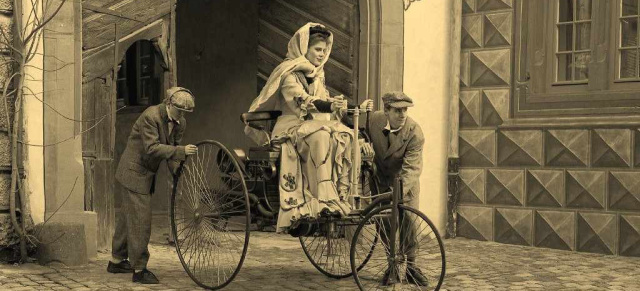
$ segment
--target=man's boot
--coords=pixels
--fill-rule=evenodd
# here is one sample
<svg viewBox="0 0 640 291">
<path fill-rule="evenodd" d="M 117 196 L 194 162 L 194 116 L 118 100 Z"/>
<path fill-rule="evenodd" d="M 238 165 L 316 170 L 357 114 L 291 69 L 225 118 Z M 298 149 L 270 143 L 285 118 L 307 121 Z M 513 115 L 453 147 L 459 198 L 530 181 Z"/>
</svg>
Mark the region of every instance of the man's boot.
<svg viewBox="0 0 640 291">
<path fill-rule="evenodd" d="M 388 267 L 385 272 L 381 281 L 381 285 L 384 286 L 389 286 L 397 283 L 400 281 L 397 272 L 397 270 L 393 270 L 394 275 L 395 276 L 391 276 L 391 273 L 392 269 L 389 267 Z"/>
<path fill-rule="evenodd" d="M 418 267 L 412 266 L 414 265 L 410 264 L 407 267 L 406 278 L 408 283 L 420 286 L 428 286 L 429 283 L 427 278 Z"/>
</svg>

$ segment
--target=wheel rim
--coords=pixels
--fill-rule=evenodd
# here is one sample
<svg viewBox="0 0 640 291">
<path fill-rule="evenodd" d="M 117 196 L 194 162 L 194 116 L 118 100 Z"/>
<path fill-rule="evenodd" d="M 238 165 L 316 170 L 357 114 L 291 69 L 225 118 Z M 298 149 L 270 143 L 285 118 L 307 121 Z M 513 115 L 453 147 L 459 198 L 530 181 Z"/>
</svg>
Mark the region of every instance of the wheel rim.
<svg viewBox="0 0 640 291">
<path fill-rule="evenodd" d="M 349 260 L 351 245 L 357 225 L 357 223 L 345 219 L 343 220 L 337 220 L 324 224 L 319 227 L 320 231 L 311 236 L 299 238 L 304 252 L 309 260 L 320 272 L 329 277 L 339 279 L 350 277 L 352 273 Z M 371 178 L 371 172 L 366 170 L 361 171 L 360 187 L 362 196 L 369 196 L 375 188 L 375 183 Z M 375 244 L 370 245 L 372 254 Z M 366 260 L 363 260 L 362 265 L 366 264 Z M 333 222 L 333 227 L 328 225 Z"/>
<path fill-rule="evenodd" d="M 249 240 L 250 207 L 247 189 L 240 166 L 227 148 L 215 141 L 203 141 L 197 145 L 199 153 L 188 157 L 181 167 L 179 176 L 175 179 L 171 203 L 171 221 L 176 250 L 186 272 L 199 286 L 210 289 L 219 289 L 230 283 L 239 271 L 245 258 Z"/>
<path fill-rule="evenodd" d="M 358 227 L 355 233 L 355 237 L 371 244 L 375 243 L 379 246 L 368 256 L 368 263 L 362 266 L 362 258 L 366 258 L 365 252 L 369 250 L 366 243 L 362 245 L 351 245 L 351 264 L 355 280 L 360 290 L 387 290 L 391 288 L 395 290 L 439 290 L 444 279 L 446 266 L 444 247 L 440 236 L 435 227 L 425 215 L 413 208 L 403 205 L 399 207 L 400 211 L 410 214 L 406 218 L 399 220 L 398 230 L 396 234 L 396 258 L 394 267 L 399 277 L 393 286 L 382 286 L 381 282 L 389 264 L 387 254 L 391 251 L 388 242 L 388 223 L 385 223 L 390 215 L 392 205 L 388 205 L 375 208 L 365 217 Z M 428 286 L 420 286 L 409 283 L 411 273 L 406 272 L 408 266 L 420 269 L 422 273 L 428 280 Z M 414 247 L 401 247 L 399 241 L 406 245 L 408 234 L 399 230 L 410 223 L 415 223 L 417 242 Z M 410 256 L 410 250 L 414 250 L 413 254 L 415 258 L 413 263 L 408 263 L 406 258 Z M 371 237 L 380 236 L 380 239 L 374 242 Z M 357 271 L 354 266 L 361 266 Z"/>
</svg>

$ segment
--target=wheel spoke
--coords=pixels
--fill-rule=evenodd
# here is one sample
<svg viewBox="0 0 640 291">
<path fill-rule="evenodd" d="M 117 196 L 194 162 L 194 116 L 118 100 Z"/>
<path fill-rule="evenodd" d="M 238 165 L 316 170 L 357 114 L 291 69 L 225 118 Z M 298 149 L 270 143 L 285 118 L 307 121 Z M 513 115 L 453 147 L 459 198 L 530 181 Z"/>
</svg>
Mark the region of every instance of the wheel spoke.
<svg viewBox="0 0 640 291">
<path fill-rule="evenodd" d="M 357 284 L 360 290 L 435 290 L 439 288 L 444 277 L 445 267 L 444 249 L 439 234 L 425 215 L 418 211 L 406 206 L 400 206 L 399 213 L 403 213 L 399 220 L 397 231 L 393 234 L 389 234 L 389 216 L 388 211 L 392 205 L 379 206 L 366 215 L 356 231 L 356 235 L 363 244 L 382 244 L 382 247 L 369 249 L 360 245 L 351 245 L 351 262 Z M 384 276 L 388 268 L 392 268 L 398 275 L 398 283 L 387 287 L 381 285 Z M 395 257 L 390 259 L 389 239 L 395 239 Z M 364 256 L 368 256 L 368 263 L 358 270 L 354 268 L 356 262 L 361 261 Z M 428 280 L 428 287 L 408 283 L 420 281 L 422 276 Z M 380 241 L 370 238 L 374 233 Z M 375 233 L 372 229 L 371 225 L 375 225 Z M 380 213 L 387 213 L 381 217 Z"/>
<path fill-rule="evenodd" d="M 200 286 L 210 289 L 224 288 L 237 274 L 246 256 L 249 235 L 248 222 L 250 215 L 247 190 L 241 170 L 231 154 L 225 147 L 215 141 L 206 141 L 198 144 L 198 154 L 188 157 L 183 166 L 180 177 L 176 180 L 171 204 L 172 226 L 176 239 L 176 249 L 181 262 L 188 275 Z M 220 155 L 222 163 L 218 165 L 216 155 Z M 243 229 L 242 235 L 237 231 Z"/>
</svg>

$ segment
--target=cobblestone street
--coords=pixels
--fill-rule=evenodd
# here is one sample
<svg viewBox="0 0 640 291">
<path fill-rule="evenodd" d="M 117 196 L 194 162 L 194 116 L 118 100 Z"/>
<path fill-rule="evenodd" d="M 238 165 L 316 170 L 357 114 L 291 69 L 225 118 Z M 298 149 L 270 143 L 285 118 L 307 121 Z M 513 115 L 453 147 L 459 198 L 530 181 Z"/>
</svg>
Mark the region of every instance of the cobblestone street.
<svg viewBox="0 0 640 291">
<path fill-rule="evenodd" d="M 442 290 L 640 290 L 640 258 L 619 257 L 508 245 L 457 238 L 453 240 L 445 240 L 447 259 L 447 276 Z M 28 264 L 18 266 L 0 265 L 0 289 L 5 290 L 188 290 L 199 289 L 183 270 L 174 249 L 155 240 L 150 250 L 151 256 L 149 267 L 160 279 L 161 285 L 142 286 L 131 282 L 131 274 L 110 274 L 105 271 L 110 254 L 106 251 L 99 253 L 96 260 L 85 266 L 69 268 L 55 263 L 48 266 Z M 357 290 L 354 280 L 349 278 L 341 280 L 330 279 L 322 275 L 307 261 L 296 238 L 265 232 L 252 232 L 249 252 L 239 276 L 224 290 Z"/>
</svg>

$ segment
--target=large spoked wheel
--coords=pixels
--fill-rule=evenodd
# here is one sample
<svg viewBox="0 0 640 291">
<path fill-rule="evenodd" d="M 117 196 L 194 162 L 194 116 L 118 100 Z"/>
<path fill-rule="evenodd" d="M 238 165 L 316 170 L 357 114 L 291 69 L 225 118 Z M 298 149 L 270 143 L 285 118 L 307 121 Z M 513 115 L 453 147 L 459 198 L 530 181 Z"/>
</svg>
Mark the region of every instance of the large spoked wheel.
<svg viewBox="0 0 640 291">
<path fill-rule="evenodd" d="M 353 274 L 349 264 L 349 254 L 355 231 L 357 227 L 360 217 L 356 217 L 350 218 L 344 218 L 322 224 L 312 236 L 299 237 L 304 253 L 315 268 L 325 275 L 331 278 L 341 279 L 349 277 Z M 360 174 L 359 185 L 362 196 L 369 196 L 373 193 L 377 193 L 377 188 L 370 170 L 363 169 Z M 369 254 L 372 254 L 376 244 L 367 244 L 369 250 Z M 362 260 L 360 268 L 368 261 Z M 374 242 L 379 238 L 375 237 Z"/>
<path fill-rule="evenodd" d="M 250 230 L 250 209 L 248 193 L 243 174 L 239 164 L 226 147 L 215 141 L 204 141 L 197 144 L 198 153 L 188 157 L 181 167 L 175 179 L 171 202 L 171 225 L 177 253 L 186 272 L 199 286 L 209 289 L 219 289 L 229 284 L 239 272 L 245 258 L 248 246 Z"/>
<path fill-rule="evenodd" d="M 359 240 L 367 243 L 352 244 L 350 252 L 351 267 L 354 274 L 354 278 L 360 290 L 385 290 L 391 287 L 395 290 L 439 290 L 444 279 L 445 273 L 445 251 L 440 235 L 431 221 L 421 212 L 413 208 L 403 205 L 398 205 L 397 230 L 395 234 L 395 258 L 390 258 L 391 249 L 390 244 L 391 235 L 390 230 L 391 205 L 384 205 L 376 208 L 366 215 L 356 230 L 353 240 Z M 426 285 L 419 285 L 421 281 L 414 271 L 418 270 L 428 282 Z M 373 249 L 373 253 L 369 255 L 370 249 L 366 246 L 378 244 L 378 247 Z M 383 280 L 386 274 L 391 273 L 390 280 Z M 362 258 L 366 258 L 367 264 L 362 267 Z M 393 270 L 389 269 L 390 261 L 392 266 Z"/>
</svg>

